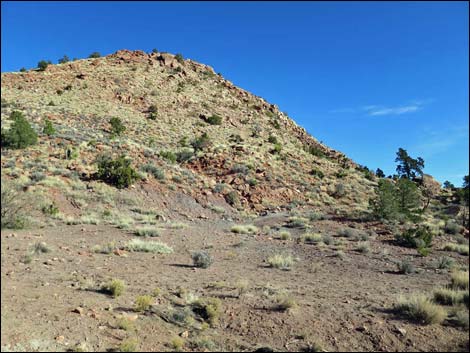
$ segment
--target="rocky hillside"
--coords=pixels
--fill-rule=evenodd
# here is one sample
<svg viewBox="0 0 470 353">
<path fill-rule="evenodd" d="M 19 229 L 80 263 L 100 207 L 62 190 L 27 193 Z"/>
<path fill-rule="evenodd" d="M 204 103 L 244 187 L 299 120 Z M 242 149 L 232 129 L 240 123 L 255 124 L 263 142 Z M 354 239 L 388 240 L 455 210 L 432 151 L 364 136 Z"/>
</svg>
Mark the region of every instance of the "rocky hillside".
<svg viewBox="0 0 470 353">
<path fill-rule="evenodd" d="M 259 212 L 297 205 L 308 205 L 334 212 L 365 211 L 374 184 L 357 165 L 343 154 L 320 143 L 274 105 L 236 86 L 206 65 L 166 53 L 121 50 L 105 57 L 79 60 L 57 65 L 49 65 L 43 72 L 35 69 L 24 72 L 2 73 L 2 128 L 8 128 L 10 112 L 21 110 L 40 136 L 39 144 L 24 151 L 2 151 L 2 174 L 18 178 L 39 178 L 46 186 L 69 185 L 89 180 L 96 171 L 96 157 L 103 154 L 126 155 L 132 159 L 132 165 L 141 172 L 143 178 L 133 187 L 145 186 L 166 193 L 185 193 L 202 205 L 228 203 L 236 208 Z M 112 137 L 109 120 L 113 117 L 119 118 L 127 129 L 120 137 Z M 194 151 L 190 143 L 205 133 L 209 139 L 200 150 Z M 46 118 L 52 122 L 56 130 L 55 135 L 47 136 L 41 132 Z"/>
</svg>

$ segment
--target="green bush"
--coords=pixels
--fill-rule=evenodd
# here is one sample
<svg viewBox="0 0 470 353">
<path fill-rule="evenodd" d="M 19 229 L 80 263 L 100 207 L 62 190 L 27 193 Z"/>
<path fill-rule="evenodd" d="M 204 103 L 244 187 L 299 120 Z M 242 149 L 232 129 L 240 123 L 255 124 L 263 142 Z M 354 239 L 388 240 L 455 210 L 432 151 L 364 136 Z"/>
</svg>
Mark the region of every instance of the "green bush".
<svg viewBox="0 0 470 353">
<path fill-rule="evenodd" d="M 177 159 L 177 157 L 174 152 L 168 151 L 162 151 L 159 153 L 160 157 L 161 157 L 172 163 L 175 163 Z"/>
<path fill-rule="evenodd" d="M 1 138 L 1 143 L 2 147 L 14 149 L 21 149 L 26 147 L 37 143 L 37 135 L 34 130 L 21 112 L 17 111 L 13 111 L 10 115 L 10 119 L 13 120 L 13 123 L 8 131 L 2 131 Z"/>
<path fill-rule="evenodd" d="M 271 135 L 268 138 L 268 142 L 273 144 L 277 144 L 278 142 L 277 138 L 275 137 L 277 136 Z"/>
<path fill-rule="evenodd" d="M 27 71 L 26 68 L 23 67 L 18 71 L 22 72 L 26 72 Z"/>
<path fill-rule="evenodd" d="M 140 169 L 145 172 L 148 173 L 152 174 L 157 180 L 161 180 L 165 179 L 165 174 L 163 170 L 149 163 L 141 167 Z"/>
<path fill-rule="evenodd" d="M 190 149 L 184 149 L 184 150 L 177 152 L 176 157 L 177 162 L 179 163 L 183 163 L 190 160 L 194 155 L 194 152 Z"/>
<path fill-rule="evenodd" d="M 182 55 L 183 54 L 178 53 L 175 55 L 175 59 L 181 64 L 185 63 L 184 62 L 184 59 Z"/>
<path fill-rule="evenodd" d="M 306 146 L 305 149 L 305 151 L 314 156 L 321 157 L 325 157 L 325 153 L 319 147 L 313 146 Z"/>
<path fill-rule="evenodd" d="M 317 177 L 321 179 L 325 178 L 324 177 L 324 173 L 321 170 L 314 168 L 310 171 L 310 175 Z"/>
<path fill-rule="evenodd" d="M 416 248 L 419 250 L 422 249 L 426 249 L 430 248 L 431 244 L 432 244 L 433 236 L 428 226 L 417 226 L 406 230 L 401 234 L 396 234 L 395 238 L 398 244 L 405 247 Z"/>
<path fill-rule="evenodd" d="M 221 125 L 222 123 L 222 117 L 214 114 L 206 119 L 206 122 L 210 124 L 211 125 Z"/>
<path fill-rule="evenodd" d="M 54 127 L 53 126 L 51 121 L 47 119 L 46 118 L 43 129 L 43 133 L 49 136 L 53 135 L 56 132 Z"/>
<path fill-rule="evenodd" d="M 90 54 L 89 57 L 90 58 L 100 58 L 101 56 L 102 55 L 98 52 L 94 52 Z"/>
<path fill-rule="evenodd" d="M 63 64 L 69 62 L 70 60 L 68 56 L 66 55 L 65 55 L 60 59 L 58 61 L 59 64 Z"/>
<path fill-rule="evenodd" d="M 98 165 L 98 170 L 97 175 L 98 179 L 102 180 L 109 184 L 116 186 L 118 188 L 125 188 L 131 185 L 134 181 L 138 179 L 138 175 L 136 171 L 131 167 L 131 161 L 127 159 L 123 156 L 117 157 L 119 158 L 113 160 L 110 156 L 100 156 L 97 161 Z"/>
<path fill-rule="evenodd" d="M 47 66 L 53 63 L 50 61 L 40 60 L 42 61 L 39 61 L 37 66 L 39 70 L 39 71 L 43 71 L 46 70 Z"/>
<path fill-rule="evenodd" d="M 208 135 L 206 134 L 208 133 L 204 133 L 199 137 L 194 139 L 191 143 L 191 145 L 195 151 L 195 152 L 203 150 L 207 148 L 210 144 L 210 140 Z"/>
<path fill-rule="evenodd" d="M 113 136 L 118 136 L 122 134 L 126 129 L 126 127 L 125 127 L 120 119 L 116 117 L 112 117 L 109 122 L 111 126 L 111 132 Z"/>
</svg>

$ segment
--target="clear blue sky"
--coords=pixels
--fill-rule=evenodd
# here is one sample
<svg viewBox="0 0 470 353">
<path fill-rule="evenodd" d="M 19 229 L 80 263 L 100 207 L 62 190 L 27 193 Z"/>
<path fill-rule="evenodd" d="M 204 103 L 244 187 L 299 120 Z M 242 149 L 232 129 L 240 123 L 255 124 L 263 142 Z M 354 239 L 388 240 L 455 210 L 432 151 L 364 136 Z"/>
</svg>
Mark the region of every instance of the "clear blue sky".
<svg viewBox="0 0 470 353">
<path fill-rule="evenodd" d="M 318 139 L 372 169 L 382 168 L 387 175 L 395 172 L 395 154 L 399 147 L 405 148 L 412 157 L 421 156 L 425 161 L 425 171 L 442 182 L 447 179 L 460 186 L 469 166 L 469 104 L 468 100 L 469 74 L 469 10 L 467 2 L 217 2 L 22 2 L 2 1 L 1 71 L 17 71 L 22 67 L 35 67 L 40 59 L 46 59 L 55 62 L 64 55 L 81 58 L 86 57 L 94 50 L 106 55 L 120 49 L 160 50 L 176 53 L 209 65 L 239 86 L 276 104 Z"/>
</svg>

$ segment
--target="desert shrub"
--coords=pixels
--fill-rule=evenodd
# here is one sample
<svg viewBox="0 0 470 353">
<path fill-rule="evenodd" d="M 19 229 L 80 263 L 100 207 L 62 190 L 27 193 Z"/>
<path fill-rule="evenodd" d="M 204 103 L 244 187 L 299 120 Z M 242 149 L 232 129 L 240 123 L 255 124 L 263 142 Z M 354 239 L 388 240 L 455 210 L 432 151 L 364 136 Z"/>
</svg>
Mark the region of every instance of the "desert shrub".
<svg viewBox="0 0 470 353">
<path fill-rule="evenodd" d="M 305 151 L 314 156 L 321 157 L 325 157 L 325 154 L 321 148 L 314 146 L 306 146 L 305 149 Z"/>
<path fill-rule="evenodd" d="M 121 317 L 118 321 L 116 325 L 117 328 L 127 331 L 131 330 L 135 328 L 134 323 L 129 319 L 125 317 Z"/>
<path fill-rule="evenodd" d="M 334 242 L 334 238 L 329 235 L 323 235 L 322 240 L 323 243 L 327 245 L 332 245 Z"/>
<path fill-rule="evenodd" d="M 199 299 L 192 303 L 192 310 L 198 315 L 205 321 L 208 321 L 211 325 L 215 325 L 218 321 L 218 319 L 221 313 L 222 305 L 221 301 L 217 298 L 213 298 L 209 297 L 210 298 L 205 298 Z"/>
<path fill-rule="evenodd" d="M 59 210 L 55 203 L 50 203 L 52 204 L 44 205 L 41 210 L 44 214 L 52 216 L 59 214 Z"/>
<path fill-rule="evenodd" d="M 195 267 L 204 268 L 204 269 L 209 267 L 213 262 L 213 260 L 209 253 L 205 251 L 194 251 L 191 256 Z"/>
<path fill-rule="evenodd" d="M 24 227 L 25 223 L 24 217 L 22 211 L 25 205 L 25 200 L 20 194 L 18 186 L 1 178 L 1 229 L 7 228 L 14 229 L 20 229 Z"/>
<path fill-rule="evenodd" d="M 68 56 L 66 55 L 65 55 L 60 59 L 58 61 L 59 64 L 63 64 L 69 62 L 70 60 Z"/>
<path fill-rule="evenodd" d="M 447 315 L 446 311 L 441 307 L 433 303 L 430 299 L 423 295 L 415 295 L 408 298 L 399 298 L 398 302 L 394 308 L 396 312 L 405 316 L 412 320 L 422 323 L 427 324 L 437 324 L 441 323 L 446 319 Z"/>
<path fill-rule="evenodd" d="M 165 179 L 165 175 L 164 171 L 160 168 L 157 167 L 152 164 L 148 163 L 149 164 L 146 164 L 140 168 L 143 172 L 149 173 L 154 176 L 155 179 L 159 180 L 163 180 Z"/>
<path fill-rule="evenodd" d="M 2 130 L 1 137 L 1 146 L 6 148 L 17 149 L 22 149 L 37 143 L 37 134 L 25 118 L 22 112 L 14 111 L 10 114 L 10 118 L 13 122 L 10 128 L 6 131 Z"/>
<path fill-rule="evenodd" d="M 307 226 L 308 219 L 301 217 L 291 217 L 288 222 L 285 226 L 291 228 L 306 228 Z"/>
<path fill-rule="evenodd" d="M 18 71 L 22 72 L 26 72 L 27 71 L 26 68 L 23 67 Z"/>
<path fill-rule="evenodd" d="M 268 138 L 268 142 L 273 144 L 277 144 L 278 142 L 277 138 L 275 137 L 277 136 L 270 135 Z"/>
<path fill-rule="evenodd" d="M 175 60 L 179 62 L 180 64 L 184 64 L 184 59 L 182 55 L 183 54 L 177 53 L 175 56 Z"/>
<path fill-rule="evenodd" d="M 36 242 L 30 247 L 29 251 L 30 253 L 35 255 L 44 253 L 48 253 L 51 252 L 51 248 L 44 242 Z"/>
<path fill-rule="evenodd" d="M 324 173 L 321 170 L 314 168 L 310 171 L 310 175 L 315 176 L 313 177 L 317 177 L 321 179 L 325 178 L 324 177 Z"/>
<path fill-rule="evenodd" d="M 152 305 L 154 301 L 153 297 L 148 295 L 137 296 L 135 303 L 135 310 L 139 312 L 143 312 L 149 309 Z"/>
<path fill-rule="evenodd" d="M 324 215 L 322 213 L 313 211 L 308 214 L 309 221 L 310 220 L 312 222 L 325 219 Z"/>
<path fill-rule="evenodd" d="M 419 226 L 419 225 L 413 228 L 410 228 L 401 233 L 395 235 L 395 238 L 398 244 L 405 247 L 416 248 L 418 249 L 423 248 L 428 248 L 432 245 L 433 236 L 428 226 Z"/>
<path fill-rule="evenodd" d="M 123 281 L 118 279 L 114 279 L 109 282 L 105 284 L 101 287 L 101 291 L 110 295 L 111 295 L 116 298 L 117 297 L 123 294 L 125 289 L 125 285 Z"/>
<path fill-rule="evenodd" d="M 415 269 L 412 263 L 411 263 L 407 260 L 405 260 L 398 263 L 397 262 L 398 272 L 402 274 L 407 274 L 414 273 L 415 271 Z"/>
<path fill-rule="evenodd" d="M 54 127 L 53 126 L 51 121 L 47 119 L 46 118 L 43 129 L 43 133 L 49 136 L 53 135 L 56 132 Z"/>
<path fill-rule="evenodd" d="M 452 258 L 445 256 L 441 257 L 437 260 L 437 265 L 436 267 L 440 269 L 448 269 L 453 267 L 454 265 L 454 261 Z"/>
<path fill-rule="evenodd" d="M 191 146 L 192 146 L 195 152 L 204 150 L 205 149 L 209 146 L 211 142 L 207 133 L 203 133 L 202 135 L 196 138 L 191 142 Z"/>
<path fill-rule="evenodd" d="M 184 345 L 184 341 L 181 337 L 177 336 L 176 336 L 172 338 L 171 343 L 171 347 L 176 350 L 178 350 L 178 351 L 182 349 Z"/>
<path fill-rule="evenodd" d="M 45 71 L 48 66 L 49 65 L 53 63 L 50 61 L 42 60 L 40 61 L 39 61 L 37 66 L 39 71 Z"/>
<path fill-rule="evenodd" d="M 258 180 L 255 178 L 251 178 L 247 180 L 247 182 L 250 187 L 254 187 L 254 186 L 258 185 Z"/>
<path fill-rule="evenodd" d="M 249 169 L 246 165 L 242 164 L 236 164 L 231 168 L 231 172 L 234 173 L 246 175 L 249 173 Z"/>
<path fill-rule="evenodd" d="M 290 233 L 286 231 L 283 231 L 279 233 L 280 239 L 283 240 L 289 240 L 291 239 L 291 235 Z"/>
<path fill-rule="evenodd" d="M 136 171 L 131 167 L 131 161 L 123 156 L 113 159 L 109 156 L 103 155 L 105 156 L 100 156 L 97 160 L 98 167 L 97 178 L 101 180 L 118 188 L 125 188 L 129 186 L 138 179 L 138 175 Z"/>
<path fill-rule="evenodd" d="M 159 153 L 160 157 L 161 157 L 172 163 L 175 163 L 177 159 L 176 154 L 170 151 L 162 151 Z"/>
<path fill-rule="evenodd" d="M 139 239 L 132 239 L 127 243 L 126 248 L 127 250 L 135 252 L 147 252 L 165 254 L 169 254 L 173 252 L 172 248 L 163 243 L 152 241 L 143 241 Z"/>
<path fill-rule="evenodd" d="M 222 117 L 218 115 L 215 114 L 205 119 L 208 124 L 213 125 L 221 125 L 222 123 Z"/>
<path fill-rule="evenodd" d="M 121 120 L 122 119 L 120 119 L 116 117 L 112 117 L 109 122 L 111 126 L 111 130 L 112 136 L 118 136 L 122 134 L 126 129 Z"/>
<path fill-rule="evenodd" d="M 122 342 L 118 347 L 117 350 L 119 352 L 133 352 L 137 351 L 138 346 L 138 342 L 137 339 L 133 338 L 131 339 L 127 339 L 123 341 Z"/>
<path fill-rule="evenodd" d="M 45 179 L 46 177 L 46 175 L 42 172 L 35 170 L 37 171 L 33 171 L 30 175 L 30 179 L 32 183 L 36 183 Z"/>
<path fill-rule="evenodd" d="M 294 259 L 291 255 L 281 254 L 276 254 L 274 255 L 269 257 L 267 260 L 268 263 L 271 267 L 276 268 L 283 270 L 291 270 L 292 267 L 294 263 Z"/>
<path fill-rule="evenodd" d="M 92 52 L 89 56 L 88 58 L 100 58 L 101 56 L 102 55 L 98 52 Z"/>
<path fill-rule="evenodd" d="M 184 149 L 182 150 L 177 152 L 176 155 L 176 159 L 178 163 L 183 163 L 189 161 L 194 155 L 194 154 L 193 150 L 189 149 Z"/>
<path fill-rule="evenodd" d="M 278 154 L 280 153 L 282 149 L 282 145 L 280 143 L 276 143 L 273 148 L 270 152 L 273 154 Z"/>
<path fill-rule="evenodd" d="M 337 197 L 343 197 L 346 193 L 346 189 L 344 184 L 340 183 L 338 184 L 336 184 L 335 187 L 334 196 Z"/>
<path fill-rule="evenodd" d="M 229 205 L 233 206 L 239 203 L 239 199 L 238 195 L 235 191 L 231 191 L 225 195 L 225 199 Z"/>
<path fill-rule="evenodd" d="M 461 233 L 460 232 L 462 228 L 455 220 L 448 220 L 445 225 L 444 229 L 446 233 L 455 235 L 459 233 Z"/>
</svg>

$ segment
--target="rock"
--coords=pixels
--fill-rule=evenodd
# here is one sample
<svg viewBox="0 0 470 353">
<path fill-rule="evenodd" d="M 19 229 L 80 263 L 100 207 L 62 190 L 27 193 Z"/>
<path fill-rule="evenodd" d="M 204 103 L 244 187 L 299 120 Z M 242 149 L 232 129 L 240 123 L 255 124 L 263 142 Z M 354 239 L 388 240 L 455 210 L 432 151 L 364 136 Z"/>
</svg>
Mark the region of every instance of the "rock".
<svg viewBox="0 0 470 353">
<path fill-rule="evenodd" d="M 79 315 L 83 315 L 84 309 L 82 307 L 78 307 L 72 310 L 73 313 L 78 313 Z"/>
<path fill-rule="evenodd" d="M 60 343 L 62 343 L 64 341 L 65 337 L 61 335 L 56 337 L 55 336 L 55 340 Z"/>
<path fill-rule="evenodd" d="M 188 338 L 189 336 L 189 331 L 188 332 L 187 330 L 183 332 L 179 335 L 184 338 Z"/>
</svg>

